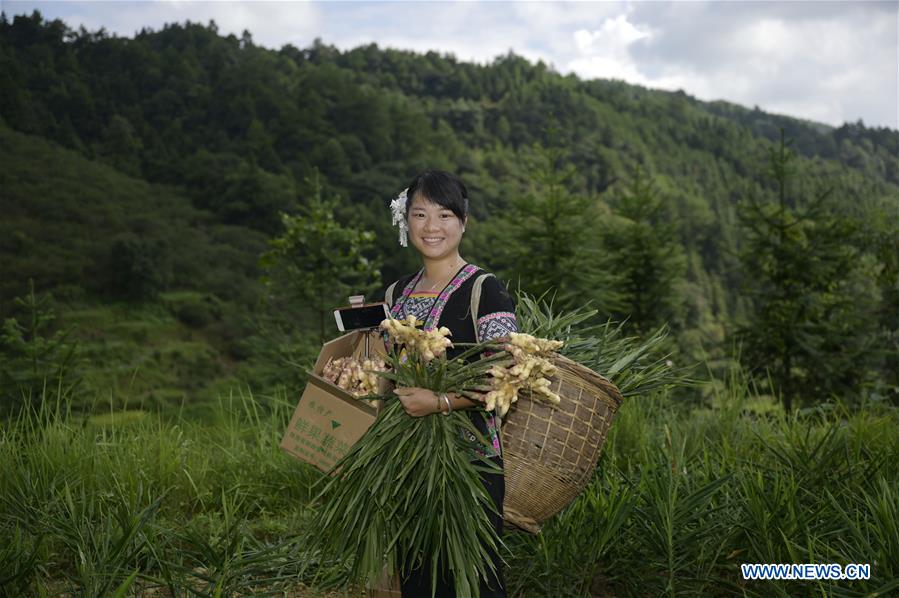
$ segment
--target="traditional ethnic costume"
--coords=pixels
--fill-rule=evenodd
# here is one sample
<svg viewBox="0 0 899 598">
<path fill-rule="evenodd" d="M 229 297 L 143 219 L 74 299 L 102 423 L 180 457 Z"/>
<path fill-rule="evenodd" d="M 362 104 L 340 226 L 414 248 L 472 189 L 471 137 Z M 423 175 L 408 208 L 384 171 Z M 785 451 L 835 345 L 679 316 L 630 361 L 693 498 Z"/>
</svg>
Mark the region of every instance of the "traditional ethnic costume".
<svg viewBox="0 0 899 598">
<path fill-rule="evenodd" d="M 475 281 L 486 272 L 476 266 L 469 264 L 461 268 L 441 292 L 423 292 L 414 290 L 425 270 L 403 277 L 387 289 L 385 299 L 391 308 L 391 316 L 400 319 L 413 315 L 424 322 L 424 329 L 429 330 L 444 326 L 450 329 L 452 343 L 474 343 L 505 336 L 518 331 L 513 300 L 502 284 L 492 275 L 484 277 L 481 283 L 476 322 L 472 321 L 471 300 Z M 502 461 L 499 418 L 491 411 L 483 418 L 483 410 L 476 407 L 466 411 L 472 422 L 489 444 L 485 445 L 466 429 L 459 431 L 471 445 L 471 451 L 488 458 L 502 469 Z M 430 564 L 427 557 L 419 568 L 401 572 L 401 587 L 403 597 L 423 598 L 431 595 Z M 488 515 L 498 535 L 502 535 L 504 484 L 503 474 L 480 474 L 485 487 L 494 502 L 497 512 Z M 483 598 L 506 596 L 499 555 L 491 551 L 491 558 L 498 576 L 489 582 L 481 579 L 480 594 Z M 437 598 L 455 597 L 452 572 L 444 572 L 444 576 L 437 580 Z M 446 352 L 450 360 L 465 349 L 453 347 Z"/>
</svg>

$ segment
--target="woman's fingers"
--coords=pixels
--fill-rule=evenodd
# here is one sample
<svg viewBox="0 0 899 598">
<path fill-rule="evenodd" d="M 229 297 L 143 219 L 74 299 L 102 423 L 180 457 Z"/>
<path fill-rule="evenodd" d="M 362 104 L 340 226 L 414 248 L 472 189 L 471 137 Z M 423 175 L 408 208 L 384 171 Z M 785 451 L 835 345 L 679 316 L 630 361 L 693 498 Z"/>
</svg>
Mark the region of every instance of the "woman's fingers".
<svg viewBox="0 0 899 598">
<path fill-rule="evenodd" d="M 402 404 L 404 411 L 409 415 L 415 415 L 414 411 L 415 411 L 413 403 L 408 397 L 400 396 L 399 398 Z"/>
<path fill-rule="evenodd" d="M 411 406 L 410 404 L 411 394 L 409 393 L 409 389 L 402 389 L 403 392 L 396 392 L 399 399 L 403 406 L 404 410 L 408 413 Z"/>
</svg>

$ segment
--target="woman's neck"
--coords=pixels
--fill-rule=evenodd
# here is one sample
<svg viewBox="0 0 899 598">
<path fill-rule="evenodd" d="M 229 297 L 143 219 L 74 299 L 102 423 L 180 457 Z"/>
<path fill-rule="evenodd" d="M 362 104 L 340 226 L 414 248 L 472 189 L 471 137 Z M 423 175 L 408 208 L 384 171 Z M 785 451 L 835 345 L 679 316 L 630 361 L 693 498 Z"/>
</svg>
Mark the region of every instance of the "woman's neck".
<svg viewBox="0 0 899 598">
<path fill-rule="evenodd" d="M 457 253 L 455 255 L 438 260 L 424 258 L 425 277 L 432 283 L 443 282 L 444 284 L 448 283 L 450 278 L 465 264 L 465 260 Z"/>
</svg>

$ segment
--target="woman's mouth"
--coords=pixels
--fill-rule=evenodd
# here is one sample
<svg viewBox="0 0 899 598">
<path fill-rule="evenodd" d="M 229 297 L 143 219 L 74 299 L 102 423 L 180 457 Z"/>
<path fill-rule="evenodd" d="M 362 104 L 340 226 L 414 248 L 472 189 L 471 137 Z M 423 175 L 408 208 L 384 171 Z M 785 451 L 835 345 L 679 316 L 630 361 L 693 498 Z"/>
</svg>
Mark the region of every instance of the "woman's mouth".
<svg viewBox="0 0 899 598">
<path fill-rule="evenodd" d="M 443 238 L 441 237 L 422 237 L 423 242 L 427 245 L 436 245 L 440 244 L 443 240 Z"/>
</svg>

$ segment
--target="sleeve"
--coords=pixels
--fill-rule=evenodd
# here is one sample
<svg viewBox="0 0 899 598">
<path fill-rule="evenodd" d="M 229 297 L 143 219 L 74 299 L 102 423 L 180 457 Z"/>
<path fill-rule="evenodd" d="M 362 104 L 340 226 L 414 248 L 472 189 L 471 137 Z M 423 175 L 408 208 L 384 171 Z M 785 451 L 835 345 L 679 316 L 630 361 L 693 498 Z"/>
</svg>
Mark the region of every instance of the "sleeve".
<svg viewBox="0 0 899 598">
<path fill-rule="evenodd" d="M 394 285 L 392 301 L 388 302 L 387 299 L 387 292 L 390 288 L 391 285 L 387 285 L 380 294 L 381 300 L 387 303 L 389 313 L 397 299 L 397 287 L 399 287 L 400 281 L 397 281 L 391 284 Z M 381 333 L 381 337 L 384 345 L 385 351 L 389 353 L 393 349 L 393 345 L 386 331 L 382 330 Z M 402 291 L 402 287 L 400 287 L 400 292 Z"/>
<path fill-rule="evenodd" d="M 519 332 L 515 312 L 515 304 L 510 294 L 502 283 L 494 276 L 490 276 L 484 279 L 478 310 L 477 328 L 479 341 L 484 341 L 506 336 L 513 332 Z"/>
<path fill-rule="evenodd" d="M 392 283 L 384 287 L 379 296 L 381 301 L 387 302 L 387 292 L 390 288 L 391 284 L 396 284 Z M 393 302 L 388 302 L 388 308 L 392 307 L 392 303 L 395 302 L 396 296 L 395 286 L 394 288 L 394 293 Z"/>
</svg>

